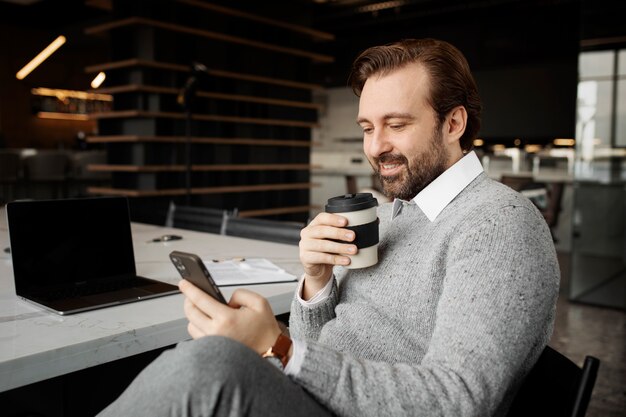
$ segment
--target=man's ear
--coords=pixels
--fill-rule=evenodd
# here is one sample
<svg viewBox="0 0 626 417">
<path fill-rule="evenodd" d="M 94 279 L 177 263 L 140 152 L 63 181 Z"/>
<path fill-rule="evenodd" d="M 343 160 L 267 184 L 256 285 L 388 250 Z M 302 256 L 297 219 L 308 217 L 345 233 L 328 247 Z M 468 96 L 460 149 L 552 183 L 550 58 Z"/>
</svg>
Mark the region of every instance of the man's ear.
<svg viewBox="0 0 626 417">
<path fill-rule="evenodd" d="M 465 132 L 467 120 L 467 112 L 464 106 L 458 106 L 450 111 L 444 125 L 444 135 L 447 143 L 450 143 L 461 140 L 460 139 Z"/>
</svg>

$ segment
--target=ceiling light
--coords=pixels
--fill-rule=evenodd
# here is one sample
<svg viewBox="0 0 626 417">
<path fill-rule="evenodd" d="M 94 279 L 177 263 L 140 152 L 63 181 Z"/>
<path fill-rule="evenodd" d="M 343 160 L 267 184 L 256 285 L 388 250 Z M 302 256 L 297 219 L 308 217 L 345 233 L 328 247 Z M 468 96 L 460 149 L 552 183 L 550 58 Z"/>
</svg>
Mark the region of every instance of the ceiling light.
<svg viewBox="0 0 626 417">
<path fill-rule="evenodd" d="M 575 144 L 575 139 L 557 138 L 553 140 L 553 144 L 559 146 L 574 146 Z"/>
<path fill-rule="evenodd" d="M 62 35 L 58 37 L 49 45 L 27 64 L 16 74 L 16 79 L 22 80 L 58 49 L 60 47 L 66 42 L 66 38 Z"/>
<path fill-rule="evenodd" d="M 91 86 L 93 89 L 97 89 L 102 83 L 105 80 L 106 76 L 104 72 L 99 72 L 96 77 L 92 80 L 91 85 Z"/>
<path fill-rule="evenodd" d="M 542 146 L 537 144 L 527 144 L 524 149 L 528 153 L 537 153 L 542 150 Z"/>
</svg>

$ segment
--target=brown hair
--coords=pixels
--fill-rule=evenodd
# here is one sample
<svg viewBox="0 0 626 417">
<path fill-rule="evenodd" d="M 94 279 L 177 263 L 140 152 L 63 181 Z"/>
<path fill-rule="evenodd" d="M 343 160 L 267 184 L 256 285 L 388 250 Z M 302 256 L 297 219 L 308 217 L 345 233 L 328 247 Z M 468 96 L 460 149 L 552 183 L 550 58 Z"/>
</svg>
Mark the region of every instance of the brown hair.
<svg viewBox="0 0 626 417">
<path fill-rule="evenodd" d="M 476 84 L 466 59 L 460 51 L 452 45 L 444 41 L 432 39 L 410 39 L 383 46 L 371 47 L 360 54 L 353 63 L 349 83 L 357 96 L 359 96 L 367 79 L 376 74 L 386 74 L 396 69 L 401 68 L 411 63 L 421 63 L 429 74 L 430 84 L 430 97 L 427 99 L 437 114 L 439 126 L 444 122 L 446 117 L 451 110 L 458 106 L 464 106 L 468 114 L 466 129 L 460 140 L 461 148 L 465 151 L 470 151 L 481 124 L 480 117 L 482 107 Z"/>
</svg>

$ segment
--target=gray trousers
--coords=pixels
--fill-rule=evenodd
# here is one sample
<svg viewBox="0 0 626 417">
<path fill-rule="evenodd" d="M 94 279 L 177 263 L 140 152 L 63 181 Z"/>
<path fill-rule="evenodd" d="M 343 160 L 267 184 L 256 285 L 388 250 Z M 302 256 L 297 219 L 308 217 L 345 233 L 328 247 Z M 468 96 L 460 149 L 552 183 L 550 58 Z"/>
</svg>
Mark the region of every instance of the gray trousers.
<svg viewBox="0 0 626 417">
<path fill-rule="evenodd" d="M 306 392 L 272 364 L 244 345 L 224 337 L 205 337 L 194 341 L 182 342 L 174 349 L 166 351 L 142 371 L 120 397 L 101 412 L 98 417 L 141 416 L 157 417 L 162 416 L 198 417 L 203 416 L 333 416 L 328 410 L 318 403 Z"/>
</svg>

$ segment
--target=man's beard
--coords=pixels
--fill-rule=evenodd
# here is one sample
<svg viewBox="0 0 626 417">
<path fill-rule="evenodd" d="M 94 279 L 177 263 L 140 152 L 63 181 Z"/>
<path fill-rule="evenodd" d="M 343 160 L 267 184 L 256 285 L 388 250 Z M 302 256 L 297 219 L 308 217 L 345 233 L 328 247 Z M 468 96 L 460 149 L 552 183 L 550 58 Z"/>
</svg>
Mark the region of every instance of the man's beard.
<svg viewBox="0 0 626 417">
<path fill-rule="evenodd" d="M 407 158 L 401 154 L 384 154 L 377 158 L 374 158 L 374 168 L 379 178 L 383 188 L 383 193 L 388 197 L 406 200 L 410 200 L 447 169 L 448 153 L 443 144 L 443 136 L 440 129 L 437 128 L 430 140 L 430 147 L 425 153 L 417 155 L 409 162 Z M 401 164 L 405 166 L 405 171 L 397 175 L 391 176 L 384 176 L 380 174 L 379 167 L 381 163 L 386 164 Z"/>
</svg>

